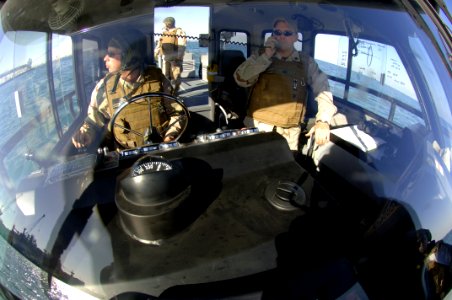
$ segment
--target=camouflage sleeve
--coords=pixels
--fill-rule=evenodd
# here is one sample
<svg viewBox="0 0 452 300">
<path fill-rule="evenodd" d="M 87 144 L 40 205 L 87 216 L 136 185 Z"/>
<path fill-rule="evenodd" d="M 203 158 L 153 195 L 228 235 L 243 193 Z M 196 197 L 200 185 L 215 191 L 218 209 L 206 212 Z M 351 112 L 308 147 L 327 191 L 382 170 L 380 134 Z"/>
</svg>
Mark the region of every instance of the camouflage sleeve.
<svg viewBox="0 0 452 300">
<path fill-rule="evenodd" d="M 87 118 L 86 118 L 85 122 L 92 126 L 97 127 L 97 129 L 101 129 L 107 124 L 111 117 L 109 114 L 108 102 L 106 97 L 104 79 L 102 79 L 96 86 L 92 93 L 91 98 L 90 104 L 88 108 Z"/>
<path fill-rule="evenodd" d="M 154 57 L 157 57 L 162 55 L 161 48 L 161 38 L 159 38 L 156 43 L 154 51 Z"/>
<path fill-rule="evenodd" d="M 98 133 L 99 133 L 103 126 L 98 120 L 103 117 L 99 115 L 99 103 L 102 103 L 101 97 L 100 97 L 104 90 L 103 78 L 95 87 L 91 95 L 90 103 L 88 107 L 87 115 L 82 125 L 79 130 L 74 134 L 73 138 L 73 142 L 76 147 L 84 147 L 90 144 L 96 137 Z"/>
<path fill-rule="evenodd" d="M 311 57 L 307 56 L 306 55 L 308 63 L 308 83 L 311 87 L 316 100 L 318 105 L 318 111 L 316 115 L 316 120 L 331 123 L 333 115 L 337 112 L 337 108 L 333 102 L 333 97 L 329 87 L 328 78 L 324 72 L 322 72 L 315 60 Z"/>
<path fill-rule="evenodd" d="M 181 124 L 181 119 L 176 116 L 171 116 L 169 122 L 169 129 L 166 131 L 165 136 L 166 137 L 170 137 L 174 138 L 178 136 L 180 133 L 182 129 Z"/>
<path fill-rule="evenodd" d="M 177 41 L 178 45 L 178 53 L 177 57 L 179 60 L 183 60 L 185 53 L 187 42 L 186 34 L 183 30 L 179 28 L 176 32 L 176 33 L 178 37 Z"/>
<path fill-rule="evenodd" d="M 264 71 L 270 66 L 271 62 L 265 55 L 255 56 L 257 55 L 252 55 L 236 69 L 233 75 L 236 82 L 239 86 L 244 87 L 249 87 L 255 84 L 258 79 L 260 74 Z"/>
<path fill-rule="evenodd" d="M 331 123 L 333 116 L 337 111 L 337 107 L 335 105 L 334 106 L 332 93 L 329 91 L 323 91 L 317 95 L 316 99 L 318 106 L 318 111 L 316 115 L 316 121 L 322 121 L 331 124 Z"/>
<path fill-rule="evenodd" d="M 186 46 L 187 42 L 187 39 L 185 31 L 184 31 L 180 28 L 178 28 L 178 30 L 176 32 L 178 38 L 177 42 L 179 47 L 180 46 Z"/>
<path fill-rule="evenodd" d="M 171 101 L 163 101 L 162 105 L 163 105 L 165 109 L 165 113 L 170 116 L 169 120 L 167 124 L 167 128 L 165 133 L 163 137 L 165 141 L 173 140 L 177 137 L 179 136 L 186 121 L 185 122 L 181 116 L 182 108 L 179 108 L 179 105 L 176 104 Z M 183 115 L 186 113 L 182 113 Z"/>
</svg>

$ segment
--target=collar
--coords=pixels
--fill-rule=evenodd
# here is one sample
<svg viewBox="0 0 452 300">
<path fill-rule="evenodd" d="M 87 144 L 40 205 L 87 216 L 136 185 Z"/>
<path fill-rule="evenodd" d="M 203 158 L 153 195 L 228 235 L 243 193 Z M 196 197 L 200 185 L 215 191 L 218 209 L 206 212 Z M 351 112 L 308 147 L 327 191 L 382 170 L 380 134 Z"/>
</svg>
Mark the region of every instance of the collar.
<svg viewBox="0 0 452 300">
<path fill-rule="evenodd" d="M 287 61 L 298 61 L 299 63 L 300 59 L 299 54 L 297 50 L 295 49 L 294 48 L 292 52 L 287 58 L 283 58 L 279 53 L 276 53 L 275 57 L 280 60 Z"/>
<path fill-rule="evenodd" d="M 144 79 L 143 74 L 140 74 L 136 81 L 132 83 L 127 81 L 122 78 L 120 78 L 120 84 L 122 84 L 125 88 L 130 89 L 132 89 L 138 86 L 142 83 L 143 83 Z"/>
</svg>

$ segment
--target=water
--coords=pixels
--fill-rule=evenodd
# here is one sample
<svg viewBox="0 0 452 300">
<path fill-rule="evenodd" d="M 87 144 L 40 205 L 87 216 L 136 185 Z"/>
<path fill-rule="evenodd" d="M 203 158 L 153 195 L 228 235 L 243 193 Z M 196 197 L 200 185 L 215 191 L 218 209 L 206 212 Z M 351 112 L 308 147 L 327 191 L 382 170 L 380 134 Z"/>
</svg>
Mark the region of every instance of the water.
<svg viewBox="0 0 452 300">
<path fill-rule="evenodd" d="M 0 235 L 0 283 L 10 292 L 21 299 L 31 299 L 35 300 L 46 299 L 54 300 L 69 299 L 82 299 L 91 300 L 97 299 L 101 296 L 92 296 L 82 283 L 71 286 L 55 278 L 52 279 L 50 288 L 48 282 L 48 274 L 37 266 L 32 263 L 7 243 L 4 238 Z"/>
<path fill-rule="evenodd" d="M 195 70 L 199 70 L 200 63 L 201 61 L 201 57 L 202 55 L 206 55 L 208 52 L 208 48 L 206 47 L 199 47 L 199 41 L 187 41 L 186 52 L 192 53 L 194 62 L 195 62 Z"/>
<path fill-rule="evenodd" d="M 63 295 L 54 292 L 50 292 L 47 282 L 47 274 L 30 262 L 22 255 L 14 249 L 5 241 L 3 237 L 0 237 L 0 281 L 9 291 L 22 299 L 64 299 Z"/>
</svg>

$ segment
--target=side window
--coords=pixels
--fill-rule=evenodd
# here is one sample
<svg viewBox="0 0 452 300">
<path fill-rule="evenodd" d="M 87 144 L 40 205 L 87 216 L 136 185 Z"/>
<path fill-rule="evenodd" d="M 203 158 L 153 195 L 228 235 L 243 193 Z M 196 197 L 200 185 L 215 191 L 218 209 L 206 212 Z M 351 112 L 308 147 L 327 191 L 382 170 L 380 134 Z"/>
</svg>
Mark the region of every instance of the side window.
<svg viewBox="0 0 452 300">
<path fill-rule="evenodd" d="M 70 37 L 56 34 L 52 34 L 52 59 L 53 83 L 55 90 L 55 96 L 57 105 L 58 117 L 61 125 L 62 133 L 66 132 L 69 127 L 80 112 L 79 102 L 77 97 L 76 90 L 74 72 L 72 49 L 72 41 Z"/>
<path fill-rule="evenodd" d="M 420 105 L 405 67 L 394 47 L 373 41 L 363 39 L 359 39 L 350 62 L 349 58 L 349 37 L 327 34 L 318 34 L 315 40 L 315 52 L 314 56 L 320 67 L 329 77 L 332 91 L 335 97 L 343 99 L 374 113 L 388 120 L 401 127 L 419 124 L 425 125 Z M 347 71 L 351 67 L 350 77 L 347 79 Z"/>
<path fill-rule="evenodd" d="M 238 50 L 242 52 L 245 58 L 248 57 L 248 36 L 245 32 L 229 31 L 220 31 L 220 51 L 225 50 Z"/>
<path fill-rule="evenodd" d="M 322 71 L 326 73 L 329 77 L 329 83 L 333 95 L 341 99 L 345 99 L 345 84 L 348 62 L 348 37 L 329 34 L 317 34 L 315 40 L 315 48 L 314 57 Z"/>
<path fill-rule="evenodd" d="M 97 82 L 101 76 L 101 71 L 99 65 L 99 60 L 100 54 L 98 41 L 89 39 L 82 39 L 82 49 L 83 71 L 83 84 L 85 91 L 85 98 L 88 104 L 90 100 L 91 94 Z"/>
<path fill-rule="evenodd" d="M 49 40 L 48 33 L 21 31 L 19 32 L 8 32 L 0 42 L 0 52 L 11 55 L 0 68 L 0 98 L 2 102 L 4 115 L 0 117 L 0 124 L 3 129 L 0 142 L 1 164 L 0 169 L 7 173 L 2 175 L 13 179 L 14 183 L 41 168 L 36 161 L 48 155 L 59 141 L 61 136 L 67 129 L 80 112 L 77 96 L 75 90 L 74 70 L 72 52 L 72 42 L 70 37 L 53 34 Z M 48 45 L 51 41 L 51 57 L 48 51 Z"/>
<path fill-rule="evenodd" d="M 0 143 L 1 148 L 5 154 L 2 158 L 3 165 L 8 172 L 7 176 L 17 180 L 40 168 L 34 161 L 25 159 L 25 154 L 33 152 L 34 150 L 47 151 L 49 143 L 55 144 L 58 139 L 58 134 L 55 130 L 55 119 L 53 115 L 47 71 L 47 34 L 40 32 L 9 32 L 2 40 L 2 52 L 14 53 L 10 64 L 3 66 L 0 90 L 1 99 L 4 103 L 3 112 L 8 112 L 0 120 L 3 132 Z"/>
</svg>

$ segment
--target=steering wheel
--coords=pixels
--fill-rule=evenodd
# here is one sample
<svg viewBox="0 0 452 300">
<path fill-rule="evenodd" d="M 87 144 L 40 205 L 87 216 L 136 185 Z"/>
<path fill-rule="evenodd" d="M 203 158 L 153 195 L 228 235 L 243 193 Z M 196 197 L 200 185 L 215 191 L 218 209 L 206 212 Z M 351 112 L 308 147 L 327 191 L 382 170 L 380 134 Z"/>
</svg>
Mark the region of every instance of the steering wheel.
<svg viewBox="0 0 452 300">
<path fill-rule="evenodd" d="M 109 124 L 111 133 L 115 141 L 122 147 L 126 149 L 138 147 L 154 143 L 177 141 L 181 136 L 188 126 L 189 112 L 185 105 L 175 97 L 169 94 L 154 92 L 156 93 L 145 93 L 137 95 L 129 99 L 118 107 L 113 116 Z"/>
</svg>

